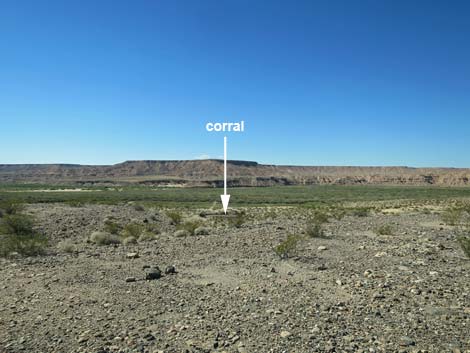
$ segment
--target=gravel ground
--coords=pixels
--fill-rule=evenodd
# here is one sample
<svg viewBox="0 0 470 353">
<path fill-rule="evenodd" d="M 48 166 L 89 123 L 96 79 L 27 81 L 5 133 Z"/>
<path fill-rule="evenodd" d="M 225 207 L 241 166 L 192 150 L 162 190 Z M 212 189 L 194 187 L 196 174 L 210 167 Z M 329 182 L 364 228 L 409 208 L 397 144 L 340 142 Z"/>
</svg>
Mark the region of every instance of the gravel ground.
<svg viewBox="0 0 470 353">
<path fill-rule="evenodd" d="M 0 260 L 0 352 L 318 352 L 470 352 L 470 262 L 459 247 L 454 230 L 440 223 L 439 215 L 413 211 L 373 214 L 367 217 L 347 217 L 324 224 L 326 237 L 304 239 L 290 259 L 280 260 L 272 249 L 289 234 L 301 234 L 306 224 L 307 211 L 286 208 L 268 209 L 246 209 L 248 220 L 238 228 L 227 225 L 223 216 L 209 215 L 199 220 L 206 223 L 209 235 L 178 237 L 174 235 L 176 228 L 162 210 L 148 209 L 140 211 L 131 205 L 115 206 L 100 205 L 74 207 L 58 205 L 30 205 L 27 211 L 35 216 L 39 229 L 51 238 L 47 255 L 27 258 L 17 257 Z M 156 226 L 161 230 L 154 240 L 125 245 L 98 246 L 86 241 L 92 232 L 103 228 L 104 220 L 111 217 L 123 224 L 132 221 Z M 65 239 L 74 244 L 76 251 L 69 253 L 58 250 L 56 244 Z M 386 224 L 392 227 L 394 235 L 376 235 L 375 228 Z M 146 276 L 158 267 L 162 271 L 162 278 L 146 280 Z M 186 217 L 195 218 L 199 211 L 187 211 Z"/>
</svg>

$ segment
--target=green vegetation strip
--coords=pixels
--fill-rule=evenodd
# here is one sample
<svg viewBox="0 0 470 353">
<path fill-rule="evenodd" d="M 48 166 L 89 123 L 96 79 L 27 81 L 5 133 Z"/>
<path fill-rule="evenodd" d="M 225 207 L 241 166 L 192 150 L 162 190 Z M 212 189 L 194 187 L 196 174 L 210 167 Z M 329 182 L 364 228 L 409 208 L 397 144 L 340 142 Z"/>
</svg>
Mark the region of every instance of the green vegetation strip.
<svg viewBox="0 0 470 353">
<path fill-rule="evenodd" d="M 311 206 L 344 202 L 376 201 L 389 200 L 440 200 L 470 197 L 470 188 L 426 187 L 374 186 L 341 186 L 323 185 L 321 186 L 298 186 L 235 188 L 228 190 L 232 196 L 230 206 L 296 205 Z M 38 185 L 25 185 L 5 184 L 0 186 L 0 201 L 14 201 L 24 203 L 45 203 L 62 202 L 77 206 L 88 203 L 94 203 L 115 204 L 124 202 L 135 201 L 161 206 L 207 207 L 220 200 L 221 189 L 209 188 L 148 188 L 144 187 L 102 188 L 84 189 L 84 191 L 57 191 L 56 186 Z M 47 192 L 41 192 L 47 188 Z"/>
</svg>

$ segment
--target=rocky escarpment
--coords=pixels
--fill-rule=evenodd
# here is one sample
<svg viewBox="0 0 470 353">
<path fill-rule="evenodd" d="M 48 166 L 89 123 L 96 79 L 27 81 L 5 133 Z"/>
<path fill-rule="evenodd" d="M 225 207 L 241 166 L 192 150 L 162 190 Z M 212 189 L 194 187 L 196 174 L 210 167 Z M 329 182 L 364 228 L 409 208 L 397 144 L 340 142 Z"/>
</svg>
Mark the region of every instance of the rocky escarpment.
<svg viewBox="0 0 470 353">
<path fill-rule="evenodd" d="M 180 161 L 129 161 L 113 165 L 93 166 L 89 165 L 47 164 L 0 165 L 0 182 L 24 182 L 98 184 L 136 183 L 150 185 L 193 186 L 205 186 L 212 187 L 221 185 L 223 172 L 223 160 L 182 160 Z M 353 185 L 358 184 L 463 186 L 470 185 L 470 169 L 458 168 L 421 168 L 399 167 L 358 167 L 336 166 L 288 166 L 266 165 L 248 161 L 228 161 L 229 185 L 234 186 L 308 185 L 323 184 Z"/>
</svg>

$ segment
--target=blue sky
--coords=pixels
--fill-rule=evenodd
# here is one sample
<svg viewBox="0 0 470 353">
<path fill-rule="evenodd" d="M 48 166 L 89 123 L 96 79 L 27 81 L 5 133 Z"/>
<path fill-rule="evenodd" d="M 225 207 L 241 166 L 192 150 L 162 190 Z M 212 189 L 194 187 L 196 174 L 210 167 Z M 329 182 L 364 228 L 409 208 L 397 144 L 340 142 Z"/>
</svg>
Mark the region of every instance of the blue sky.
<svg viewBox="0 0 470 353">
<path fill-rule="evenodd" d="M 2 0 L 0 6 L 0 163 L 62 163 L 107 164 L 136 159 L 193 159 L 201 156 L 220 157 L 223 152 L 223 133 L 206 133 L 204 126 L 207 121 L 245 121 L 246 133 L 228 133 L 229 159 L 253 160 L 264 163 L 308 165 L 396 165 L 470 167 L 470 3 L 466 1 L 365 1 L 279 1 L 215 0 L 211 1 L 105 0 Z"/>
</svg>

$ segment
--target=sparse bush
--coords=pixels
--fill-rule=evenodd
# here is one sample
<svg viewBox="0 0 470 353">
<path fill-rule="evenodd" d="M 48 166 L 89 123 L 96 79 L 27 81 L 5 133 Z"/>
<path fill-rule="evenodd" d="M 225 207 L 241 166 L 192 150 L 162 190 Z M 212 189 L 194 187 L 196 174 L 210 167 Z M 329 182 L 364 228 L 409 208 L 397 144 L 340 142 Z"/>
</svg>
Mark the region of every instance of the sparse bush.
<svg viewBox="0 0 470 353">
<path fill-rule="evenodd" d="M 130 237 L 127 237 L 122 240 L 122 244 L 125 245 L 133 244 L 137 243 L 137 239 L 133 236 L 128 236 Z"/>
<path fill-rule="evenodd" d="M 146 232 L 152 233 L 154 234 L 158 234 L 160 233 L 160 229 L 158 225 L 155 223 L 147 223 L 144 227 Z"/>
<path fill-rule="evenodd" d="M 47 246 L 47 238 L 43 235 L 36 233 L 33 228 L 34 223 L 32 218 L 26 215 L 13 213 L 15 214 L 9 214 L 3 217 L 0 222 L 0 256 L 6 256 L 12 252 L 16 252 L 23 255 L 32 256 L 42 254 Z"/>
<path fill-rule="evenodd" d="M 177 227 L 178 230 L 186 230 L 190 235 L 194 235 L 195 234 L 195 230 L 201 226 L 201 222 L 194 220 L 195 221 L 191 220 L 187 221 Z"/>
<path fill-rule="evenodd" d="M 122 230 L 122 226 L 112 220 L 109 219 L 105 221 L 104 228 L 105 232 L 116 235 L 120 233 Z"/>
<path fill-rule="evenodd" d="M 157 236 L 153 233 L 148 231 L 145 231 L 139 236 L 138 241 L 141 242 L 150 241 L 155 239 L 156 237 Z"/>
<path fill-rule="evenodd" d="M 307 236 L 311 238 L 320 238 L 325 237 L 325 235 L 321 225 L 316 223 L 311 222 L 307 224 L 306 231 Z"/>
<path fill-rule="evenodd" d="M 209 228 L 203 226 L 199 226 L 201 227 L 196 228 L 194 232 L 194 235 L 208 235 L 209 233 Z"/>
<path fill-rule="evenodd" d="M 77 251 L 76 248 L 75 244 L 70 240 L 63 240 L 57 244 L 57 247 L 59 251 L 67 253 L 74 253 Z"/>
<path fill-rule="evenodd" d="M 393 235 L 393 228 L 391 225 L 387 224 L 386 225 L 382 225 L 375 229 L 375 233 L 378 235 Z"/>
<path fill-rule="evenodd" d="M 279 244 L 274 248 L 275 253 L 282 259 L 286 259 L 292 256 L 292 255 L 296 249 L 299 243 L 302 238 L 299 235 L 289 234 L 286 239 Z"/>
<path fill-rule="evenodd" d="M 169 211 L 167 211 L 166 214 L 170 219 L 172 224 L 174 225 L 178 225 L 180 224 L 182 220 L 182 216 L 181 212 L 173 210 Z"/>
<path fill-rule="evenodd" d="M 120 233 L 121 237 L 124 238 L 130 237 L 139 238 L 142 233 L 144 232 L 145 228 L 144 226 L 140 224 L 135 222 L 131 222 L 124 226 L 124 227 Z"/>
<path fill-rule="evenodd" d="M 91 235 L 89 240 L 93 243 L 97 244 L 98 245 L 106 245 L 119 244 L 120 242 L 120 238 L 115 235 L 109 233 L 103 232 L 98 232 L 100 231 L 96 232 L 93 232 Z"/>
<path fill-rule="evenodd" d="M 331 216 L 335 219 L 339 221 L 343 219 L 346 214 L 346 211 L 342 208 L 335 208 L 331 210 Z"/>
<path fill-rule="evenodd" d="M 239 228 L 247 221 L 246 212 L 244 211 L 243 211 L 236 213 L 237 214 L 233 217 L 229 218 L 229 223 L 232 227 Z"/>
<path fill-rule="evenodd" d="M 322 211 L 318 210 L 316 210 L 313 215 L 313 217 L 312 222 L 319 225 L 326 223 L 328 223 L 329 219 L 329 218 L 328 214 Z"/>
<path fill-rule="evenodd" d="M 23 211 L 24 210 L 24 206 L 22 203 L 14 201 L 4 201 L 0 203 L 0 218 L 4 215 L 12 215 L 17 214 Z"/>
<path fill-rule="evenodd" d="M 34 233 L 33 228 L 34 223 L 32 218 L 29 216 L 21 214 L 9 214 L 2 218 L 0 225 L 0 234 L 28 235 L 32 234 Z"/>
<path fill-rule="evenodd" d="M 72 201 L 67 201 L 66 204 L 68 204 L 70 207 L 79 208 L 83 207 L 85 205 L 81 202 L 76 200 L 70 200 Z"/>
<path fill-rule="evenodd" d="M 352 210 L 351 214 L 356 217 L 368 217 L 370 213 L 370 210 L 367 208 L 357 208 Z"/>
<path fill-rule="evenodd" d="M 448 208 L 441 214 L 441 218 L 444 223 L 448 225 L 454 226 L 459 224 L 461 219 L 463 215 L 463 210 L 464 209 L 452 207 L 454 208 Z"/>
<path fill-rule="evenodd" d="M 191 235 L 188 231 L 184 229 L 179 229 L 181 230 L 177 230 L 174 234 L 175 237 L 186 237 Z"/>
<path fill-rule="evenodd" d="M 460 236 L 459 238 L 458 236 L 458 241 L 462 249 L 467 257 L 470 258 L 470 236 Z"/>
</svg>

